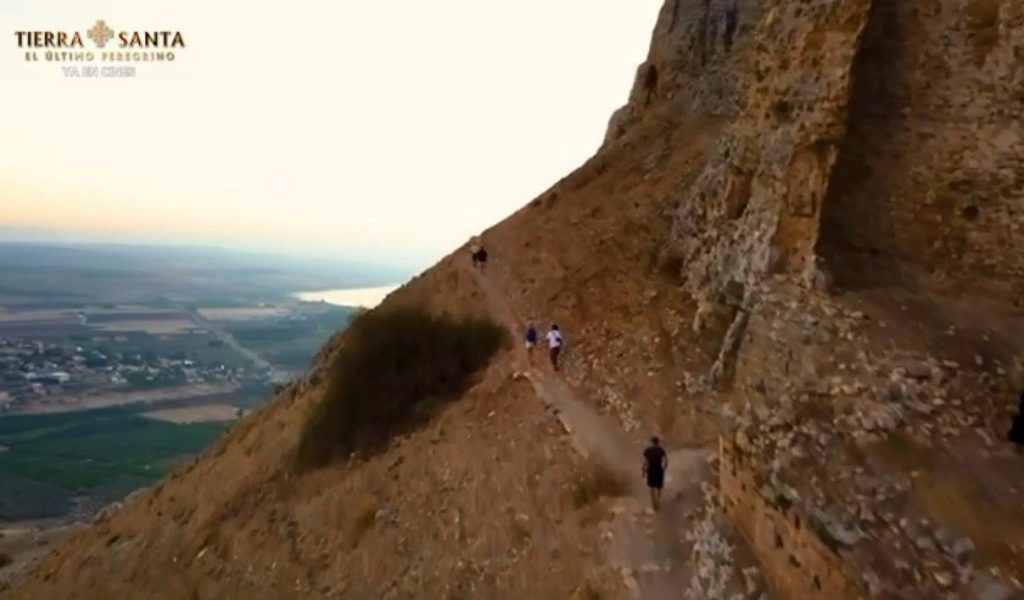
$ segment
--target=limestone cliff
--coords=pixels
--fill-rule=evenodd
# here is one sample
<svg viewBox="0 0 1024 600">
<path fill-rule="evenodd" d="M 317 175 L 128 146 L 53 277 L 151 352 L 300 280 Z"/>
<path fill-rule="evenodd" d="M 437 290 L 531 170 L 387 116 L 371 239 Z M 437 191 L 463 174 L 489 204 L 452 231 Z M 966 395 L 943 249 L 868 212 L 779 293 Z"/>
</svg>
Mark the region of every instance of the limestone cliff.
<svg viewBox="0 0 1024 600">
<path fill-rule="evenodd" d="M 1022 459 L 1002 443 L 1022 377 L 1024 272 L 1024 5 L 1014 0 L 667 0 L 658 15 L 650 53 L 597 156 L 482 236 L 492 258 L 487 274 L 472 273 L 463 247 L 387 299 L 453 313 L 486 313 L 513 328 L 532 318 L 560 324 L 569 342 L 565 370 L 557 384 L 510 347 L 468 394 L 379 456 L 297 476 L 286 464 L 303 420 L 323 393 L 322 376 L 336 339 L 309 375 L 235 429 L 199 460 L 54 551 L 12 598 L 440 597 L 499 598 L 689 597 L 884 598 L 1010 598 L 1024 579 L 1024 492 L 1018 484 Z M 631 454 L 651 432 L 660 432 L 681 456 L 707 456 L 706 467 L 670 481 L 668 510 L 651 517 L 628 491 L 593 503 L 572 500 L 603 450 L 625 448 Z"/>
</svg>

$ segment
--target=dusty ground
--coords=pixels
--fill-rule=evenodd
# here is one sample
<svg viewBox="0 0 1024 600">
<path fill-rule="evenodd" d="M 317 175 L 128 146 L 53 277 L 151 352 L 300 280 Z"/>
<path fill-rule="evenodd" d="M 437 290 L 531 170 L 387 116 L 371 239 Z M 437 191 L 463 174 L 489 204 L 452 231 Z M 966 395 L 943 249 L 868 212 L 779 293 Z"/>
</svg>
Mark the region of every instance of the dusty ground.
<svg viewBox="0 0 1024 600">
<path fill-rule="evenodd" d="M 224 394 L 236 391 L 242 387 L 236 383 L 202 383 L 131 392 L 109 392 L 100 394 L 67 396 L 60 395 L 41 397 L 38 401 L 25 406 L 21 406 L 7 414 L 36 414 L 69 412 L 139 403 L 146 404 Z"/>
<path fill-rule="evenodd" d="M 232 421 L 241 417 L 241 411 L 236 407 L 223 404 L 214 404 L 190 407 L 174 408 L 151 411 L 141 414 L 145 417 L 181 424 L 203 422 Z"/>
<path fill-rule="evenodd" d="M 0 322 L 47 321 L 76 321 L 78 310 L 74 309 L 43 309 L 13 310 L 0 307 Z M 179 311 L 172 309 L 149 308 L 141 306 L 133 306 L 128 305 L 110 309 L 95 307 L 89 307 L 84 311 L 89 315 L 118 315 L 130 319 L 133 313 L 152 315 L 158 315 L 171 316 L 179 313 Z"/>
<path fill-rule="evenodd" d="M 0 523 L 0 556 L 8 556 L 13 562 L 0 568 L 0 591 L 20 581 L 32 567 L 34 563 L 46 554 L 53 546 L 62 542 L 73 532 L 81 529 L 84 525 L 66 523 L 62 521 L 45 521 L 43 522 Z"/>
<path fill-rule="evenodd" d="M 140 594 L 152 598 L 177 598 L 194 593 L 210 598 L 241 594 L 255 598 L 301 597 L 314 593 L 327 597 L 380 597 L 390 591 L 403 597 L 481 597 L 565 597 L 587 581 L 603 588 L 615 580 L 581 558 L 601 553 L 590 511 L 581 513 L 573 505 L 573 485 L 587 468 L 527 385 L 513 381 L 508 372 L 494 371 L 461 402 L 442 411 L 429 428 L 398 439 L 390 451 L 349 469 L 327 469 L 305 478 L 297 487 L 276 466 L 301 422 L 302 401 L 262 413 L 234 430 L 234 442 L 219 443 L 199 465 L 177 475 L 98 526 L 105 534 L 76 537 L 49 562 L 58 570 L 40 572 L 51 584 L 25 593 L 34 598 L 51 597 L 70 582 L 83 598 Z M 161 535 L 151 528 L 161 522 L 174 526 Z M 77 556 L 94 555 L 104 566 L 82 561 Z M 212 476 L 221 485 L 196 487 Z M 543 476 L 544 486 L 534 485 Z"/>
<path fill-rule="evenodd" d="M 257 307 L 218 308 L 202 308 L 198 309 L 199 313 L 205 318 L 216 321 L 242 321 L 282 316 L 289 314 L 287 309 L 275 307 Z"/>
<path fill-rule="evenodd" d="M 194 323 L 186 318 L 176 319 L 138 320 L 126 319 L 91 325 L 94 330 L 101 332 L 123 332 L 142 331 L 154 335 L 167 335 L 186 334 L 190 330 L 195 328 Z"/>
</svg>

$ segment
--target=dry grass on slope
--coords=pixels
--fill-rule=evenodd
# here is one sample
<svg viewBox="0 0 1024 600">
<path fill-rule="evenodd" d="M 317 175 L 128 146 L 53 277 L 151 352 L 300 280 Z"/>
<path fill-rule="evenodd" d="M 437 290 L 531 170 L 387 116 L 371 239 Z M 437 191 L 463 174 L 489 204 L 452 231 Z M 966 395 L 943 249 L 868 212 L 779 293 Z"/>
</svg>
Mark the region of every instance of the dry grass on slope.
<svg viewBox="0 0 1024 600">
<path fill-rule="evenodd" d="M 471 377 L 485 367 L 503 342 L 504 330 L 492 321 L 480 317 L 457 319 L 446 316 L 437 316 L 416 308 L 392 308 L 368 312 L 358 317 L 346 331 L 343 342 L 328 370 L 325 396 L 314 408 L 303 430 L 296 453 L 296 464 L 301 470 L 323 466 L 335 458 L 354 452 L 372 452 L 384 447 L 392 435 L 426 418 L 437 403 L 457 396 L 467 388 Z"/>
</svg>

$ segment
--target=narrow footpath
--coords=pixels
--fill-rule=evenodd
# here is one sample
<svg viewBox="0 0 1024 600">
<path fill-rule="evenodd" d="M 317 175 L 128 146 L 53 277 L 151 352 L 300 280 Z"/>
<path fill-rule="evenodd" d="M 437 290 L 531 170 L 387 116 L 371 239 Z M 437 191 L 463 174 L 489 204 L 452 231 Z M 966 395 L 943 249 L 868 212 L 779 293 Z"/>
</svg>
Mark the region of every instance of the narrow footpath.
<svg viewBox="0 0 1024 600">
<path fill-rule="evenodd" d="M 619 569 L 625 584 L 635 598 L 646 600 L 668 600 L 682 597 L 690 579 L 682 538 L 688 512 L 700 502 L 701 483 L 711 477 L 706 451 L 682 449 L 669 451 L 669 468 L 666 476 L 663 505 L 658 512 L 651 511 L 647 487 L 641 477 L 642 447 L 631 440 L 621 426 L 580 398 L 575 390 L 549 368 L 545 361 L 536 361 L 543 366 L 531 365 L 522 373 L 532 384 L 536 394 L 560 422 L 581 454 L 604 465 L 628 483 L 628 495 L 616 500 L 608 557 Z M 517 337 L 525 330 L 525 324 L 517 314 L 506 296 L 487 276 L 474 270 L 473 274 L 484 295 L 489 312 Z M 516 355 L 519 365 L 528 365 L 525 349 L 517 343 Z"/>
</svg>

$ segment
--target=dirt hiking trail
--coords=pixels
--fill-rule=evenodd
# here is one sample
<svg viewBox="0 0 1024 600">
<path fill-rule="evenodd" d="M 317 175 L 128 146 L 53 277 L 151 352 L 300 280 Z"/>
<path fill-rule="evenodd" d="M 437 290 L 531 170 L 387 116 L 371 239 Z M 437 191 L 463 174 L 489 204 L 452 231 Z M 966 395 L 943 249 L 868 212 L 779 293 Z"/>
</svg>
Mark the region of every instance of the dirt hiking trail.
<svg viewBox="0 0 1024 600">
<path fill-rule="evenodd" d="M 689 585 L 690 577 L 686 552 L 681 541 L 688 513 L 700 503 L 701 483 L 710 479 L 709 450 L 673 449 L 667 445 L 669 460 L 662 505 L 657 513 L 651 510 L 648 490 L 641 476 L 643 443 L 630 438 L 622 427 L 580 398 L 575 390 L 550 368 L 543 348 L 537 348 L 531 364 L 519 335 L 525 331 L 525 323 L 500 289 L 486 274 L 473 269 L 473 276 L 484 293 L 488 311 L 514 335 L 517 374 L 530 381 L 536 393 L 565 429 L 579 453 L 609 469 L 627 485 L 627 495 L 617 499 L 610 531 L 609 559 L 619 568 L 626 586 L 634 597 L 645 600 L 677 599 Z M 567 362 L 562 369 L 572 369 Z"/>
</svg>

